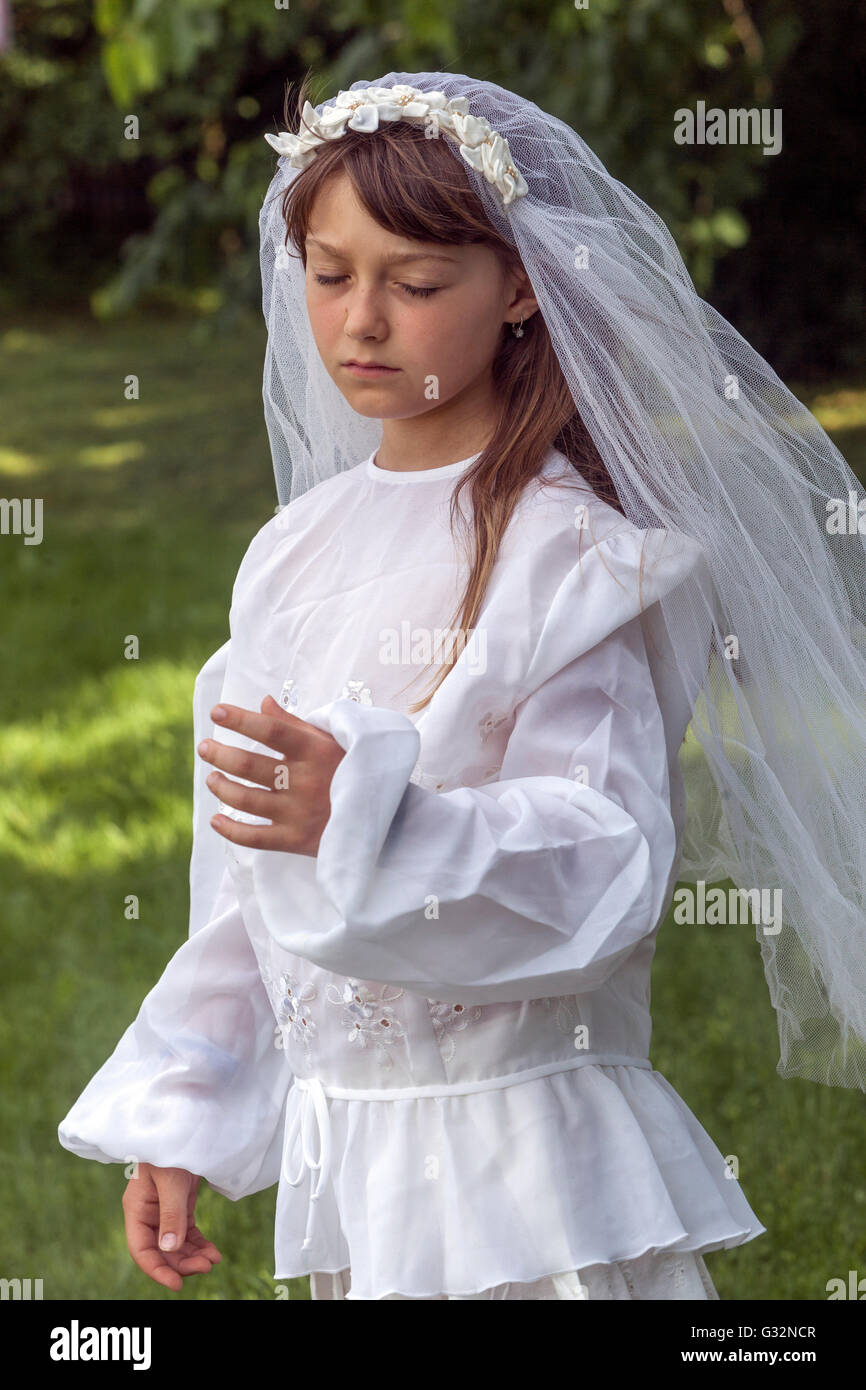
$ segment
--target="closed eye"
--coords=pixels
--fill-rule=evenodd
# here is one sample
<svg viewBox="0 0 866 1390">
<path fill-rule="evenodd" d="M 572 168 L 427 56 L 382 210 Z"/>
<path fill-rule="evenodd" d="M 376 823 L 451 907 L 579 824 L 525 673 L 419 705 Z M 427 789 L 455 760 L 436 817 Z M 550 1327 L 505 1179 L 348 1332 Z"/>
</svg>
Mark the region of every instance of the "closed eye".
<svg viewBox="0 0 866 1390">
<path fill-rule="evenodd" d="M 418 287 L 398 282 L 402 288 L 412 295 L 416 295 L 426 297 L 436 292 L 440 287 Z M 334 276 L 330 277 L 314 272 L 314 277 L 317 283 L 324 285 L 331 285 L 339 283 L 347 277 L 343 276 Z"/>
</svg>

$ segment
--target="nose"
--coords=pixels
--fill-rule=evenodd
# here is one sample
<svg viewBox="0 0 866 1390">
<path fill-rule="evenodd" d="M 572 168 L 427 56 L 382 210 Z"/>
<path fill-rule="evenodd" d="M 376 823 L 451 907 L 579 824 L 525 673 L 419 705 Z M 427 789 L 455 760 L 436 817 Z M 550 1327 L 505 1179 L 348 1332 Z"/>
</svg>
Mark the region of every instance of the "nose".
<svg viewBox="0 0 866 1390">
<path fill-rule="evenodd" d="M 355 340 L 372 338 L 379 342 L 387 333 L 387 323 L 375 291 L 358 289 L 350 292 L 350 300 L 344 324 L 344 331 L 348 339 Z"/>
</svg>

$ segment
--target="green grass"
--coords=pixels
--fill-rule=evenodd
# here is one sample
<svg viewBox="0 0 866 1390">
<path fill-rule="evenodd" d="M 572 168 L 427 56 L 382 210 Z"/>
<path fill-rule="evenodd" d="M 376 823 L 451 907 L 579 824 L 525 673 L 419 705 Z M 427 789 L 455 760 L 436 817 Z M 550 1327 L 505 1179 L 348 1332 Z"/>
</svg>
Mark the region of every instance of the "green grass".
<svg viewBox="0 0 866 1390">
<path fill-rule="evenodd" d="M 119 1202 L 125 1185 L 121 1167 L 84 1162 L 59 1147 L 57 1122 L 114 1046 L 187 931 L 192 761 L 191 697 L 195 673 L 228 634 L 228 611 L 235 572 L 251 536 L 274 510 L 274 486 L 260 396 L 264 325 L 253 321 L 228 341 L 197 340 L 188 321 L 149 319 L 112 325 L 32 319 L 2 335 L 0 368 L 3 384 L 0 490 L 4 496 L 42 496 L 44 536 L 38 547 L 2 537 L 3 644 L 0 839 L 3 891 L 2 1132 L 2 1272 L 44 1279 L 45 1298 L 273 1299 L 273 1190 L 233 1204 L 203 1186 L 198 1222 L 223 1250 L 224 1262 L 207 1276 L 188 1280 L 179 1296 L 158 1288 L 132 1264 L 126 1248 Z M 140 898 L 140 920 L 126 920 L 123 901 L 132 892 Z M 141 399 L 124 400 L 124 379 L 137 374 Z M 129 635 L 139 638 L 138 660 L 123 656 Z M 308 1281 L 293 1280 L 292 1297 L 308 1298 Z"/>
<path fill-rule="evenodd" d="M 120 1205 L 123 1169 L 84 1162 L 59 1147 L 56 1125 L 113 1047 L 186 933 L 192 766 L 191 696 L 195 672 L 225 639 L 232 581 L 248 540 L 273 511 L 275 497 L 260 394 L 264 325 L 253 319 L 224 340 L 195 334 L 188 320 L 144 317 L 110 325 L 36 318 L 0 331 L 0 492 L 44 498 L 44 540 L 38 547 L 2 537 L 3 624 L 0 837 L 3 891 L 2 1130 L 0 1205 L 3 1276 L 43 1278 L 46 1299 L 272 1299 L 274 1189 L 234 1204 L 203 1187 L 198 1222 L 223 1250 L 223 1264 L 176 1295 L 158 1288 L 133 1266 L 126 1250 Z M 654 1061 L 725 1153 L 738 1155 L 741 1184 L 769 1233 L 738 1250 L 707 1257 L 722 1298 L 823 1299 L 827 1279 L 866 1268 L 863 1097 L 775 1075 L 775 1021 L 752 928 L 692 928 L 668 922 L 661 932 L 653 979 Z M 866 453 L 866 391 L 852 386 L 827 391 L 821 401 L 841 448 L 860 474 Z M 141 899 L 139 921 L 124 917 L 124 899 L 133 892 Z M 127 375 L 139 377 L 140 400 L 123 399 Z M 130 634 L 139 641 L 139 660 L 123 657 Z M 307 1280 L 292 1280 L 292 1297 L 308 1298 Z"/>
</svg>

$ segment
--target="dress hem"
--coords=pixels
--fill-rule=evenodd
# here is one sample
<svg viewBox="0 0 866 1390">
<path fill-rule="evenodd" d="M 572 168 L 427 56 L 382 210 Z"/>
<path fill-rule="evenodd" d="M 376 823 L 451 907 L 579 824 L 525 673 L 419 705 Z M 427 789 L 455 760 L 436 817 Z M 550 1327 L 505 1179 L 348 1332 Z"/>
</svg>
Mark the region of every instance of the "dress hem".
<svg viewBox="0 0 866 1390">
<path fill-rule="evenodd" d="M 566 1268 L 548 1269 L 523 1277 L 497 1280 L 494 1285 L 487 1284 L 480 1288 L 454 1290 L 450 1289 L 421 1293 L 395 1289 L 377 1293 L 371 1298 L 362 1298 L 350 1289 L 345 1294 L 346 1301 L 380 1301 L 394 1294 L 414 1300 L 435 1298 L 444 1293 L 451 1297 L 473 1297 L 503 1283 L 529 1284 L 561 1275 L 580 1271 L 598 1265 L 615 1265 L 639 1259 L 647 1255 L 682 1254 L 704 1255 L 719 1250 L 737 1248 L 766 1233 L 767 1228 L 758 1222 L 758 1229 L 746 1228 L 727 1237 L 693 1246 L 684 1246 L 675 1241 L 662 1246 L 650 1245 L 637 1252 L 601 1260 L 576 1260 Z M 307 1277 L 315 1273 L 338 1275 L 351 1266 L 345 1263 L 336 1269 L 318 1268 L 273 1275 L 274 1281 Z"/>
</svg>

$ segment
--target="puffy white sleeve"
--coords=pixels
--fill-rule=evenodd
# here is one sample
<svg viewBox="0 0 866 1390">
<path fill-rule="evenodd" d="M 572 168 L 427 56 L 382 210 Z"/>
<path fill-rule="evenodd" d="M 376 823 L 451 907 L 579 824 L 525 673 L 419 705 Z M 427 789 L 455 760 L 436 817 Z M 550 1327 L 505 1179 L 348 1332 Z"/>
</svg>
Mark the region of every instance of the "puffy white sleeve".
<svg viewBox="0 0 866 1390">
<path fill-rule="evenodd" d="M 314 872 L 335 914 L 317 930 L 293 930 L 277 854 L 261 855 L 255 882 L 269 928 L 288 949 L 340 974 L 392 983 L 440 1000 L 506 1001 L 583 992 L 599 987 L 659 920 L 671 880 L 678 840 L 671 812 L 667 744 L 641 623 L 637 582 L 642 539 L 648 537 L 658 565 L 644 584 L 644 607 L 683 580 L 700 554 L 692 541 L 662 556 L 657 541 L 671 533 L 627 530 L 601 543 L 567 573 L 552 595 L 522 683 L 530 691 L 518 703 L 497 781 L 436 792 L 410 780 L 422 742 L 411 720 L 399 713 L 342 698 L 307 717 L 329 731 L 347 751 L 332 779 L 330 816 L 320 843 Z"/>
<path fill-rule="evenodd" d="M 206 814 L 198 779 L 194 796 L 194 832 L 191 865 L 190 935 L 169 962 L 105 1064 L 96 1072 L 58 1127 L 60 1145 L 77 1155 L 104 1163 L 147 1162 L 160 1167 L 181 1167 L 205 1178 L 217 1191 L 235 1200 L 278 1182 L 286 1099 L 294 1079 L 284 1053 L 274 1048 L 275 1020 L 221 848 L 205 839 Z M 196 683 L 194 718 L 196 742 L 205 736 L 204 713 L 219 699 L 228 643 L 205 666 Z"/>
<path fill-rule="evenodd" d="M 193 934 L 210 921 L 227 901 L 222 895 L 231 888 L 223 876 L 225 865 L 225 840 L 209 824 L 215 801 L 206 784 L 209 767 L 197 753 L 198 744 L 205 738 L 214 736 L 214 726 L 208 714 L 222 697 L 231 646 L 229 639 L 211 656 L 198 673 L 194 687 L 193 706 L 194 768 L 193 788 L 192 847 L 190 862 L 190 900 L 189 935 Z"/>
</svg>

